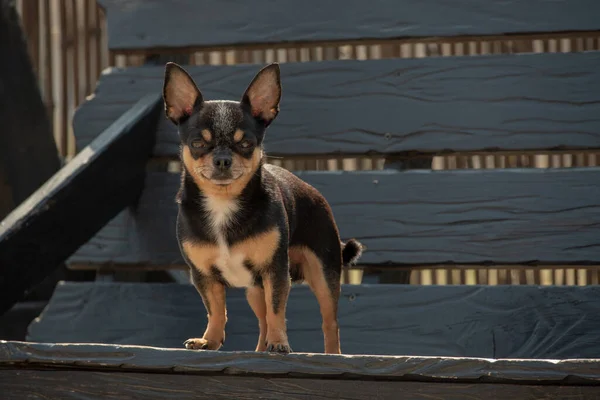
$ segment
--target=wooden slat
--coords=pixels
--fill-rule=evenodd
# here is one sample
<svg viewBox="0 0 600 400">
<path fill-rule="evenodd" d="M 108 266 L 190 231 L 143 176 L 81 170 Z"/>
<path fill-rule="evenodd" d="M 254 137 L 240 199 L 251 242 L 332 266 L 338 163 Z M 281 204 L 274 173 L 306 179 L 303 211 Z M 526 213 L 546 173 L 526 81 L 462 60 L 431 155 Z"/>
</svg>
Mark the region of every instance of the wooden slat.
<svg viewBox="0 0 600 400">
<path fill-rule="evenodd" d="M 358 0 L 317 1 L 309 0 L 301 3 L 294 0 L 281 0 L 274 4 L 263 1 L 251 5 L 243 0 L 220 2 L 189 0 L 178 1 L 176 6 L 160 0 L 143 1 L 99 0 L 107 12 L 110 50 L 162 49 L 166 48 L 239 45 L 262 43 L 274 43 L 354 40 L 433 36 L 481 35 L 519 33 L 594 30 L 600 29 L 600 23 L 596 17 L 600 12 L 600 4 L 594 0 L 542 0 L 504 1 L 457 0 L 450 2 L 439 0 L 410 1 L 406 0 L 381 0 L 374 4 Z"/>
<path fill-rule="evenodd" d="M 153 139 L 146 134 L 149 127 L 155 124 L 160 102 L 155 94 L 142 99 L 64 167 L 57 172 L 0 223 L 0 314 L 7 310 L 34 285 L 40 282 L 124 208 L 135 202 L 143 187 L 145 175 L 145 168 L 153 143 Z"/>
<path fill-rule="evenodd" d="M 390 264 L 478 264 L 487 263 L 510 264 L 600 264 L 600 168 L 574 168 L 570 169 L 549 169 L 421 171 L 298 172 L 299 176 L 322 192 L 331 205 L 343 238 L 356 237 L 368 247 L 361 260 L 361 265 Z M 183 263 L 174 233 L 177 209 L 174 199 L 180 181 L 178 173 L 151 173 L 140 201 L 133 214 L 121 214 L 71 258 L 70 263 L 130 263 L 144 266 L 151 265 L 165 266 Z"/>
<path fill-rule="evenodd" d="M 339 306 L 339 322 L 342 354 L 351 354 L 459 357 L 560 359 L 600 358 L 600 344 L 597 339 L 600 331 L 600 319 L 597 314 L 600 286 L 577 287 L 493 286 L 421 286 L 375 284 L 371 285 L 343 285 Z M 47 308 L 29 327 L 27 340 L 37 342 L 103 343 L 125 345 L 144 345 L 182 349 L 186 338 L 202 335 L 206 326 L 206 312 L 199 295 L 191 284 L 166 284 L 68 282 L 59 284 Z M 297 285 L 292 288 L 286 311 L 288 332 L 291 347 L 296 352 L 323 353 L 323 339 L 318 302 L 307 285 Z M 228 289 L 227 294 L 228 319 L 223 352 L 255 350 L 258 335 L 258 321 L 247 303 L 243 289 Z"/>
<path fill-rule="evenodd" d="M 289 63 L 281 66 L 283 93 L 280 115 L 267 132 L 266 151 L 273 155 L 310 155 L 382 153 L 386 154 L 410 151 L 430 152 L 441 151 L 573 149 L 600 148 L 600 51 L 576 54 L 544 54 L 416 59 L 358 60 L 328 61 L 312 63 Z M 74 118 L 74 128 L 78 148 L 83 147 L 144 94 L 161 92 L 164 70 L 162 66 L 113 70 L 102 77 L 94 98 L 79 109 Z M 207 99 L 239 99 L 258 69 L 256 65 L 196 66 L 189 69 Z M 159 123 L 155 156 L 173 156 L 178 153 L 178 137 L 175 127 L 163 116 Z"/>
<path fill-rule="evenodd" d="M 0 370 L 0 385 L 8 394 L 5 400 L 23 400 L 32 398 L 76 400 L 116 398 L 155 400 L 173 399 L 182 400 L 245 399 L 288 400 L 339 399 L 365 400 L 396 399 L 399 393 L 410 393 L 410 400 L 472 400 L 486 398 L 492 393 L 495 400 L 565 400 L 597 399 L 599 387 L 595 386 L 516 384 L 484 384 L 436 382 L 401 382 L 304 378 L 256 377 L 229 376 L 225 375 L 202 377 L 185 374 L 128 373 L 73 370 L 27 370 L 12 367 Z"/>
</svg>

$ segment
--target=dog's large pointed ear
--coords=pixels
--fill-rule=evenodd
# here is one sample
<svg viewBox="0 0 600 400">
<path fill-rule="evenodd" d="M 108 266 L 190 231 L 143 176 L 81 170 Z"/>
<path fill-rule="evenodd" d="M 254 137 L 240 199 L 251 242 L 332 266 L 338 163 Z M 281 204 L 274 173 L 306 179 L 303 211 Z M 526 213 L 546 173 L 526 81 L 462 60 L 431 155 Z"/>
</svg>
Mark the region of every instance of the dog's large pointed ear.
<svg viewBox="0 0 600 400">
<path fill-rule="evenodd" d="M 172 62 L 167 62 L 165 69 L 163 92 L 163 98 L 167 117 L 176 124 L 180 123 L 194 112 L 199 110 L 202 105 L 203 99 L 202 95 L 190 75 L 181 67 L 177 64 Z"/>
<path fill-rule="evenodd" d="M 273 121 L 279 112 L 279 106 L 281 94 L 280 69 L 278 63 L 272 63 L 259 71 L 250 84 L 244 94 L 241 102 L 248 107 L 253 116 L 263 122 L 267 126 Z"/>
</svg>

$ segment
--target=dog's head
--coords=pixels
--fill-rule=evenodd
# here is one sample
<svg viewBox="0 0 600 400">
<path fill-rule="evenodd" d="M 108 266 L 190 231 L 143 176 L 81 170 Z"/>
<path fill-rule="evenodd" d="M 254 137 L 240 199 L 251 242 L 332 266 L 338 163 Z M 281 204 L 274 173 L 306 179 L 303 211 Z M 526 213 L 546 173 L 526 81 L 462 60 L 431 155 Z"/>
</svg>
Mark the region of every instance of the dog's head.
<svg viewBox="0 0 600 400">
<path fill-rule="evenodd" d="M 186 170 L 205 193 L 217 195 L 236 195 L 240 193 L 260 166 L 263 155 L 262 145 L 266 129 L 277 116 L 281 95 L 280 72 L 278 64 L 274 63 L 267 66 L 258 72 L 244 93 L 240 101 L 206 101 L 190 76 L 183 68 L 174 63 L 167 63 L 165 71 L 163 94 L 166 115 L 178 128 L 181 144 L 181 158 Z"/>
</svg>

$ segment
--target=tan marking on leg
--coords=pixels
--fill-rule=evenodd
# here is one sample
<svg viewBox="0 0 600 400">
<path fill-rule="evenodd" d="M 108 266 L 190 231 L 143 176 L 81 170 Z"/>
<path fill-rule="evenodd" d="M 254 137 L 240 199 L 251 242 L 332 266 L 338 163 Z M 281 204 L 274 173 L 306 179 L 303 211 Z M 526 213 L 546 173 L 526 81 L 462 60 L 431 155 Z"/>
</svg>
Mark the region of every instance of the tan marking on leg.
<svg viewBox="0 0 600 400">
<path fill-rule="evenodd" d="M 225 339 L 225 327 L 227 320 L 225 288 L 221 283 L 214 281 L 210 281 L 203 290 L 198 290 L 201 295 L 204 305 L 208 312 L 208 323 L 204 334 L 202 338 L 190 338 L 185 343 L 185 347 L 188 349 L 218 350 L 222 345 Z"/>
<path fill-rule="evenodd" d="M 258 319 L 259 327 L 259 336 L 257 346 L 255 351 L 259 352 L 265 351 L 267 339 L 266 340 L 267 328 L 266 311 L 265 293 L 263 289 L 257 286 L 255 287 L 251 287 L 246 290 L 246 297 L 249 304 Z"/>
<path fill-rule="evenodd" d="M 304 252 L 305 247 L 295 246 L 293 246 L 288 249 L 288 257 L 290 261 L 290 264 L 304 264 L 306 261 L 305 257 Z"/>
<path fill-rule="evenodd" d="M 290 253 L 295 259 L 299 260 L 302 267 L 304 277 L 317 299 L 319 304 L 322 317 L 322 329 L 324 337 L 324 343 L 325 353 L 330 354 L 340 354 L 339 326 L 337 316 L 337 312 L 341 286 L 338 279 L 332 294 L 324 275 L 322 262 L 311 250 L 305 247 L 295 247 L 290 249 Z"/>
<path fill-rule="evenodd" d="M 243 139 L 244 135 L 244 131 L 237 129 L 234 134 L 233 139 L 234 137 L 234 142 L 239 142 Z"/>
<path fill-rule="evenodd" d="M 266 310 L 267 332 L 266 338 L 267 344 L 267 351 L 286 353 L 292 352 L 288 340 L 285 316 L 286 312 L 286 307 L 290 289 L 290 281 L 286 280 L 276 288 L 279 296 L 279 306 L 277 310 L 274 310 L 273 301 L 273 297 L 274 291 L 273 282 L 268 273 L 263 275 L 263 283 L 265 295 Z"/>
<path fill-rule="evenodd" d="M 190 242 L 182 242 L 183 251 L 192 263 L 194 267 L 204 274 L 207 278 L 202 288 L 196 285 L 197 289 L 202 298 L 203 302 L 208 314 L 208 323 L 204 334 L 202 338 L 194 338 L 188 339 L 185 343 L 186 348 L 191 349 L 199 349 L 218 350 L 221 346 L 225 338 L 225 327 L 227 319 L 225 293 L 225 287 L 220 283 L 210 279 L 210 268 L 219 255 L 219 251 L 216 246 L 201 244 L 197 244 Z"/>
<path fill-rule="evenodd" d="M 280 240 L 280 232 L 278 227 L 274 227 L 274 228 L 260 234 L 251 237 L 243 241 L 234 244 L 232 248 L 232 254 L 240 253 L 245 254 L 245 258 L 249 260 L 255 268 L 259 270 L 263 268 L 271 262 L 275 253 L 279 246 Z"/>
</svg>

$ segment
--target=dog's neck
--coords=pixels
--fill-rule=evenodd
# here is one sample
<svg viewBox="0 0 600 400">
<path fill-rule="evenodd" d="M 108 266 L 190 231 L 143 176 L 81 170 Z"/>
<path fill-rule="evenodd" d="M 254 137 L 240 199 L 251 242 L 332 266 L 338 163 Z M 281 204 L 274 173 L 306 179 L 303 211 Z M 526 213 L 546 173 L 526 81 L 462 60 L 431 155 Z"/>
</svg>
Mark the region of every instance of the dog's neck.
<svg viewBox="0 0 600 400">
<path fill-rule="evenodd" d="M 259 166 L 240 194 L 236 196 L 228 196 L 225 190 L 223 195 L 211 195 L 202 191 L 202 188 L 198 186 L 192 175 L 184 168 L 182 172 L 182 180 L 180 190 L 178 194 L 177 200 L 185 209 L 192 210 L 204 214 L 206 223 L 210 226 L 213 232 L 225 230 L 229 227 L 236 225 L 245 223 L 253 214 L 253 207 L 248 205 L 256 204 L 266 197 L 262 183 L 262 174 L 263 162 Z"/>
</svg>

